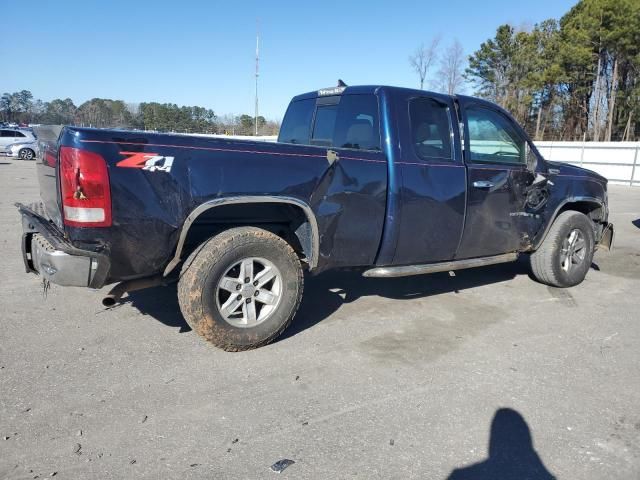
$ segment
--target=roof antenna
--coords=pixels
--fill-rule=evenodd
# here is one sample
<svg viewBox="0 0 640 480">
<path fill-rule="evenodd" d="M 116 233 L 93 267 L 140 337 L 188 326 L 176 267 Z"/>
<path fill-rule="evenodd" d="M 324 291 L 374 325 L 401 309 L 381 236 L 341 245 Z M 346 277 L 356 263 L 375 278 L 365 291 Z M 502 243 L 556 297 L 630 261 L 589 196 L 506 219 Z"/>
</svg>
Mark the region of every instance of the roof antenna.
<svg viewBox="0 0 640 480">
<path fill-rule="evenodd" d="M 342 79 L 338 79 L 338 85 L 336 86 L 341 87 L 347 87 L 347 85 Z"/>
<path fill-rule="evenodd" d="M 260 20 L 256 19 L 256 46 L 255 69 L 255 105 L 254 126 L 255 136 L 258 136 L 258 88 L 259 66 L 259 21 Z"/>
</svg>

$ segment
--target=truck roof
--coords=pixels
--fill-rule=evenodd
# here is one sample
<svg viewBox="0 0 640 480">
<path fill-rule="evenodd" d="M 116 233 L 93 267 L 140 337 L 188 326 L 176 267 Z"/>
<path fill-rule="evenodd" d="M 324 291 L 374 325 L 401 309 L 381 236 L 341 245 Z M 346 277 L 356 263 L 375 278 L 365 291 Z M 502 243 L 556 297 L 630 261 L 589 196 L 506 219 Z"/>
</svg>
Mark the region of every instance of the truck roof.
<svg viewBox="0 0 640 480">
<path fill-rule="evenodd" d="M 294 97 L 292 101 L 315 98 L 322 96 L 326 96 L 348 94 L 375 94 L 382 89 L 389 91 L 407 92 L 406 93 L 412 92 L 418 94 L 423 94 L 427 93 L 431 95 L 451 97 L 448 95 L 435 92 L 408 88 L 383 85 L 355 85 L 357 86 L 335 87 L 329 87 L 301 94 Z"/>
<path fill-rule="evenodd" d="M 327 96 L 349 94 L 376 94 L 381 90 L 385 90 L 389 92 L 394 92 L 403 93 L 406 95 L 424 95 L 426 94 L 438 97 L 455 98 L 472 98 L 476 102 L 496 106 L 495 104 L 487 100 L 475 97 L 471 97 L 466 95 L 451 95 L 425 90 L 383 85 L 354 85 L 356 86 L 336 87 L 331 87 L 305 93 L 293 97 L 292 101 L 317 98 L 323 96 Z"/>
</svg>

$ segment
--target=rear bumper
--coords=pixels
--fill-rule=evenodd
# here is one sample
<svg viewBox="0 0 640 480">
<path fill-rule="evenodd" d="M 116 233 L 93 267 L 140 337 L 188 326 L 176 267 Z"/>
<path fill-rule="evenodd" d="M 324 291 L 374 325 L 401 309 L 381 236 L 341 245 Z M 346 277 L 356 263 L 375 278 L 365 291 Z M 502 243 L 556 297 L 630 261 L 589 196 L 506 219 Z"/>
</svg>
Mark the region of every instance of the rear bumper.
<svg viewBox="0 0 640 480">
<path fill-rule="evenodd" d="M 101 253 L 78 249 L 69 243 L 64 236 L 53 224 L 37 213 L 31 208 L 21 204 L 16 204 L 22 216 L 23 235 L 22 240 L 22 252 L 26 271 L 38 274 L 52 283 L 63 286 L 74 286 L 98 288 L 104 286 L 110 265 L 109 257 Z"/>
</svg>

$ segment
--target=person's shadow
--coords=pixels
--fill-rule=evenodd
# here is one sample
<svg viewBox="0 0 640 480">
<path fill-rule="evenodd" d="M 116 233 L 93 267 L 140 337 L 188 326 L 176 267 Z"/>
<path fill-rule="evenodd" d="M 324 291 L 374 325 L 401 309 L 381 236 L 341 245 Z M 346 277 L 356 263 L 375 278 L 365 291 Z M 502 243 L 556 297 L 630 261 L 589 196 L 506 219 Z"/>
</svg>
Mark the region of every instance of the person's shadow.
<svg viewBox="0 0 640 480">
<path fill-rule="evenodd" d="M 508 408 L 503 408 L 496 411 L 492 422 L 489 443 L 489 457 L 482 462 L 453 470 L 447 480 L 553 480 L 557 478 L 549 472 L 534 449 L 530 430 L 524 418 L 515 410 Z"/>
</svg>

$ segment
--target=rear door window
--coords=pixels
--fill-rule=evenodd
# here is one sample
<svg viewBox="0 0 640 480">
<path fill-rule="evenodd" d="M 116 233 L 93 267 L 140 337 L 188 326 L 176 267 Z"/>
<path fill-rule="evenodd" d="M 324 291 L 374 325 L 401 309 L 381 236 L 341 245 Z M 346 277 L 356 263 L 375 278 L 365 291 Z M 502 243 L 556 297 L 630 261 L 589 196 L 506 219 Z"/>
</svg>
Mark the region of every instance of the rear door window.
<svg viewBox="0 0 640 480">
<path fill-rule="evenodd" d="M 411 100 L 409 110 L 410 115 L 412 140 L 417 156 L 423 160 L 453 160 L 452 149 L 452 127 L 449 106 L 434 99 L 422 97 Z"/>
<path fill-rule="evenodd" d="M 374 95 L 344 95 L 341 100 L 338 106 L 338 111 L 336 119 L 332 146 L 339 148 L 344 148 L 364 150 L 380 150 L 380 133 L 378 107 L 377 97 Z"/>
<path fill-rule="evenodd" d="M 292 102 L 285 116 L 278 140 L 284 143 L 304 144 L 328 147 L 380 151 L 380 129 L 377 97 L 373 95 L 341 95 L 343 96 L 323 97 Z"/>
</svg>

